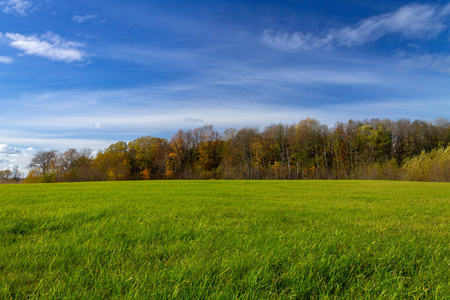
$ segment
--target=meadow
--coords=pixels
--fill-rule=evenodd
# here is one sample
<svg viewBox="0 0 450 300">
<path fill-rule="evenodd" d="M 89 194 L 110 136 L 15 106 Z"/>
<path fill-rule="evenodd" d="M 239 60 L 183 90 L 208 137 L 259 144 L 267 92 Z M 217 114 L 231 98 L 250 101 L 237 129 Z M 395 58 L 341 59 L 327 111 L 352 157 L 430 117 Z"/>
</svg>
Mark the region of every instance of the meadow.
<svg viewBox="0 0 450 300">
<path fill-rule="evenodd" d="M 450 183 L 433 183 L 370 181 L 126 181 L 44 184 L 0 185 L 0 299 L 73 299 L 126 298 L 149 299 L 332 299 L 337 298 L 356 299 L 445 299 L 450 293 Z"/>
</svg>

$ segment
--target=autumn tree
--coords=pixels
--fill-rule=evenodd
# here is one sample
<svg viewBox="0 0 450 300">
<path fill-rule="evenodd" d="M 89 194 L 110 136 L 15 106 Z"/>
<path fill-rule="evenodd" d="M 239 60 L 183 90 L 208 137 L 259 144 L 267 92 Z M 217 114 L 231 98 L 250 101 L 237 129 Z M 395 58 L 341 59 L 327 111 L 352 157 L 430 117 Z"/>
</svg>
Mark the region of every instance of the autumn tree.
<svg viewBox="0 0 450 300">
<path fill-rule="evenodd" d="M 32 169 L 29 174 L 30 181 L 39 182 L 52 182 L 56 180 L 55 175 L 56 168 L 57 164 L 57 152 L 59 151 L 53 150 L 48 151 L 38 151 L 33 157 L 28 167 Z M 30 180 L 33 175 L 37 179 Z"/>
<path fill-rule="evenodd" d="M 216 178 L 217 174 L 217 170 L 221 163 L 224 155 L 225 149 L 225 143 L 222 139 L 219 133 L 213 129 L 212 125 L 203 127 L 201 134 L 201 137 L 199 142 L 198 147 L 199 162 L 203 170 L 202 177 L 205 178 Z"/>
<path fill-rule="evenodd" d="M 275 179 L 286 179 L 291 178 L 291 149 L 294 135 L 295 127 L 286 125 L 280 124 L 273 124 L 265 128 L 262 134 L 263 139 L 262 144 L 268 146 L 272 148 L 272 156 L 274 160 L 272 167 L 274 171 L 275 175 Z"/>
<path fill-rule="evenodd" d="M 169 146 L 167 140 L 148 136 L 135 139 L 128 144 L 128 155 L 130 158 L 130 162 L 132 169 L 132 173 L 139 177 L 136 178 L 149 179 L 162 179 L 165 177 L 167 164 Z"/>
<path fill-rule="evenodd" d="M 168 160 L 169 169 L 168 172 L 168 178 L 188 178 L 192 171 L 195 150 L 193 144 L 192 131 L 187 132 L 180 130 L 170 139 L 170 150 Z"/>
<path fill-rule="evenodd" d="M 125 152 L 114 153 L 116 152 L 103 151 L 105 152 L 100 151 L 95 159 L 94 158 L 93 164 L 99 175 L 97 180 L 125 180 L 130 179 L 131 171 L 131 165 L 129 164 L 129 160 Z"/>
<path fill-rule="evenodd" d="M 348 144 L 348 137 L 345 131 L 345 124 L 339 121 L 335 126 L 330 137 L 330 140 L 332 152 L 332 168 L 333 178 L 346 178 L 350 173 L 349 149 Z"/>
<path fill-rule="evenodd" d="M 12 171 L 10 170 L 0 170 L 0 180 L 10 180 L 8 179 L 12 178 Z"/>
<path fill-rule="evenodd" d="M 253 145 L 258 139 L 260 135 L 258 129 L 254 128 L 246 127 L 238 131 L 232 136 L 230 136 L 232 140 L 228 140 L 230 154 L 232 158 L 233 164 L 237 167 L 238 171 L 238 178 L 252 179 L 256 179 L 255 177 L 254 160 L 256 156 Z"/>
<path fill-rule="evenodd" d="M 293 156 L 298 170 L 301 169 L 301 177 L 305 179 L 308 178 L 319 178 L 322 168 L 325 170 L 327 165 L 326 156 L 326 143 L 323 139 L 327 137 L 328 130 L 326 127 L 321 125 L 319 121 L 309 118 L 301 121 L 295 125 L 294 129 L 292 145 L 293 151 Z"/>
<path fill-rule="evenodd" d="M 390 133 L 384 127 L 380 125 L 377 129 L 373 129 L 371 125 L 364 125 L 359 128 L 358 133 L 355 140 L 358 150 L 359 155 L 364 164 L 369 165 L 376 162 L 384 162 L 388 160 L 390 155 L 392 142 Z"/>
<path fill-rule="evenodd" d="M 92 151 L 88 148 L 84 148 L 80 151 L 73 148 L 71 148 L 60 154 L 58 158 L 58 169 L 60 174 L 58 174 L 59 181 L 85 181 L 100 180 L 101 178 L 93 167 L 93 158 L 91 157 Z"/>
</svg>

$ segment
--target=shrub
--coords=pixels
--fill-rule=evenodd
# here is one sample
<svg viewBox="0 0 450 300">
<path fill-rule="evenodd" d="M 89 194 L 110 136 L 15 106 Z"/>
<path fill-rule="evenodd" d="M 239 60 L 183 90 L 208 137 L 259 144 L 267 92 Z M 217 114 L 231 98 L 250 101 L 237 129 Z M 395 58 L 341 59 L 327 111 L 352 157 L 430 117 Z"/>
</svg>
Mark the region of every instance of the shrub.
<svg viewBox="0 0 450 300">
<path fill-rule="evenodd" d="M 404 175 L 406 180 L 423 181 L 450 181 L 450 145 L 446 148 L 441 148 L 433 150 L 427 153 L 423 151 L 420 155 L 414 157 L 406 162 L 403 167 Z"/>
</svg>

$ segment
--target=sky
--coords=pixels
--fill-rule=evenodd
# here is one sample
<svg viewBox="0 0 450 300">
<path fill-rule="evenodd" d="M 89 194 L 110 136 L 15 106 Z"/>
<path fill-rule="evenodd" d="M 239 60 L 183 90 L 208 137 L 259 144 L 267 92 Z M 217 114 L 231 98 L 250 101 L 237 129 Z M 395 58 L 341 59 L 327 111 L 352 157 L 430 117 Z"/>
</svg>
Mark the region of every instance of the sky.
<svg viewBox="0 0 450 300">
<path fill-rule="evenodd" d="M 428 120 L 450 117 L 450 3 L 446 1 L 358 1 L 354 0 L 204 1 L 64 0 L 0 0 L 0 170 L 17 166 L 26 174 L 29 160 L 37 150 L 80 148 L 102 149 L 117 141 L 130 141 L 141 136 L 170 137 L 180 129 L 189 129 L 212 123 L 217 131 L 248 126 L 262 128 L 274 123 L 293 124 L 310 117 L 330 126 L 353 119 L 389 118 L 395 120 L 401 118 Z"/>
</svg>

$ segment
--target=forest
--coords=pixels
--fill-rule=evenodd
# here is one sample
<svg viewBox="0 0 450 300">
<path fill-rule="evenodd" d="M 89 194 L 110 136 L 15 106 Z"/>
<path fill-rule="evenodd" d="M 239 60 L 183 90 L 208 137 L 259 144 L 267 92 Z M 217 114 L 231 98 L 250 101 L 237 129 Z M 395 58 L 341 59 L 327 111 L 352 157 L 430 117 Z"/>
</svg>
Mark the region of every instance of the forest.
<svg viewBox="0 0 450 300">
<path fill-rule="evenodd" d="M 141 137 L 129 142 L 120 141 L 93 155 L 89 149 L 69 149 L 65 152 L 51 151 L 40 151 L 35 154 L 29 167 L 30 171 L 24 182 L 28 183 L 47 182 L 65 182 L 123 180 L 194 179 L 246 179 L 250 180 L 267 179 L 372 179 L 431 181 L 450 181 L 450 122 L 446 119 L 438 119 L 432 122 L 420 120 L 400 119 L 396 121 L 375 119 L 360 121 L 350 120 L 346 123 L 340 122 L 331 128 L 315 119 L 307 118 L 293 125 L 273 124 L 262 129 L 247 127 L 238 130 L 231 128 L 219 133 L 212 125 L 186 130 L 180 130 L 169 139 L 154 137 Z"/>
</svg>

